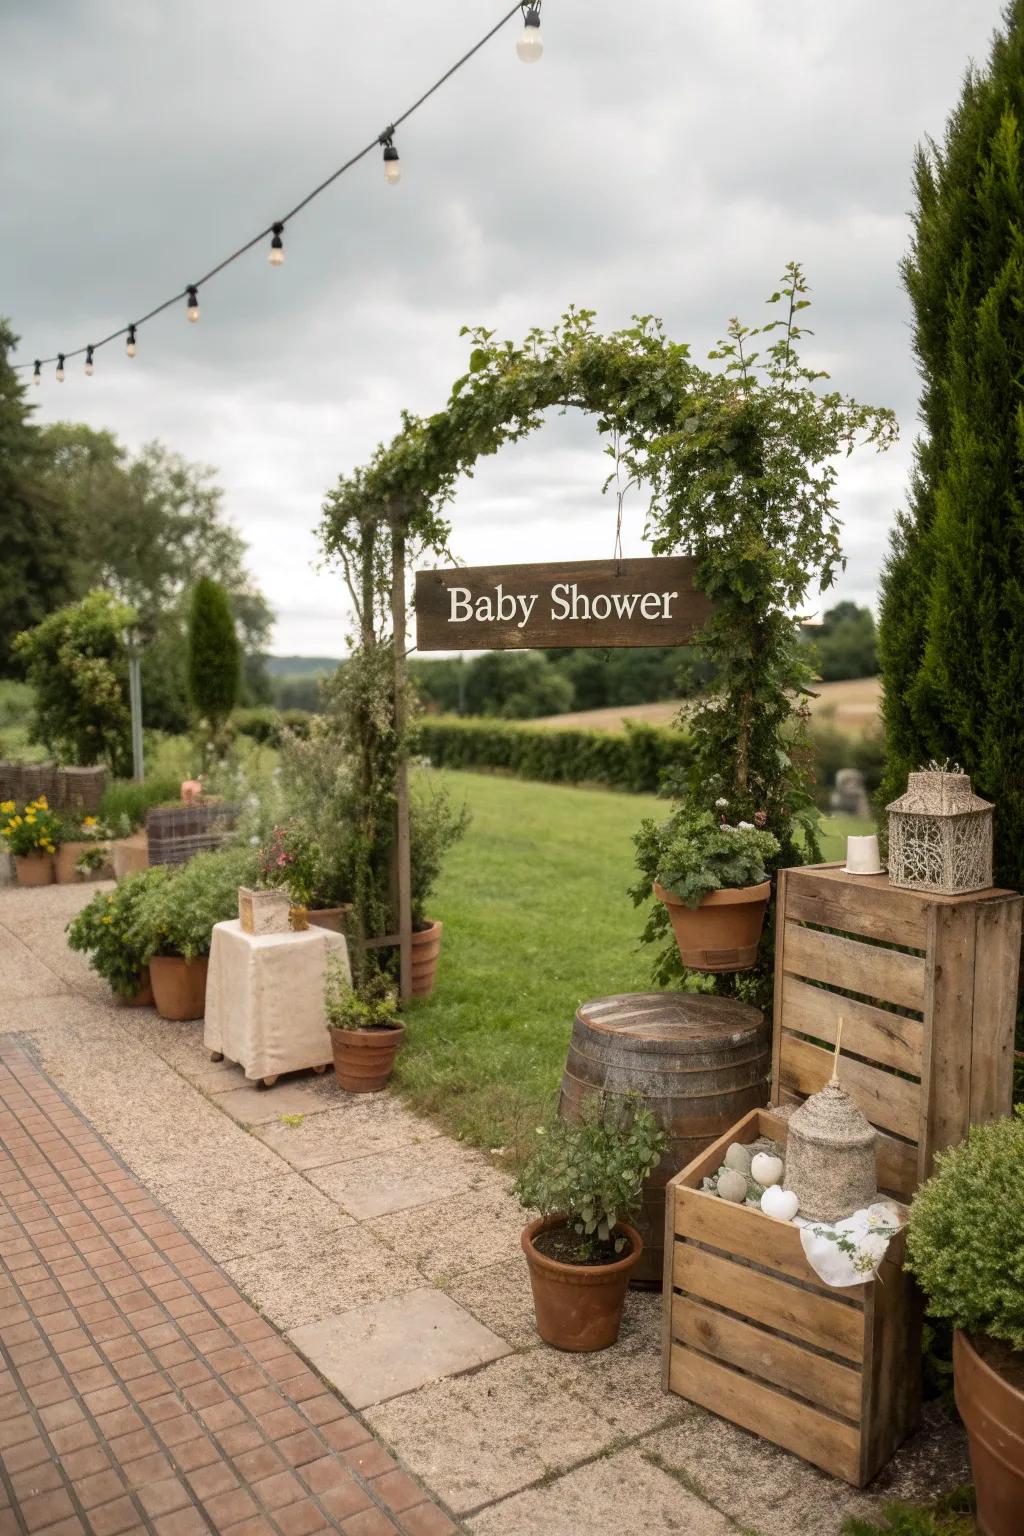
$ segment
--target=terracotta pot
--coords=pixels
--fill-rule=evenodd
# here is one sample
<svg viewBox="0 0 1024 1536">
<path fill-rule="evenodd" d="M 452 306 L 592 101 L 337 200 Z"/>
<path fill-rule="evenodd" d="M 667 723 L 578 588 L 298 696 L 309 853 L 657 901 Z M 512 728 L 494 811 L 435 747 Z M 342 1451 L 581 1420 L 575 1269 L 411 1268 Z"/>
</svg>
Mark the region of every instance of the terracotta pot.
<svg viewBox="0 0 1024 1536">
<path fill-rule="evenodd" d="M 1024 1506 L 1024 1357 L 990 1341 L 979 1339 L 980 1351 L 965 1332 L 954 1333 L 954 1381 L 956 1405 L 967 1431 L 977 1502 L 977 1526 L 983 1536 L 1020 1536 Z"/>
<path fill-rule="evenodd" d="M 622 1222 L 614 1229 L 630 1238 L 631 1247 L 626 1256 L 612 1263 L 601 1265 L 573 1265 L 551 1259 L 534 1248 L 533 1238 L 539 1233 L 565 1224 L 562 1218 L 556 1216 L 534 1221 L 522 1232 L 522 1244 L 529 1267 L 538 1332 L 545 1342 L 560 1349 L 577 1352 L 597 1351 L 610 1347 L 617 1341 L 625 1298 L 631 1275 L 641 1256 L 643 1245 L 639 1233 L 630 1225 Z"/>
<path fill-rule="evenodd" d="M 53 883 L 54 877 L 54 856 L 46 853 L 36 852 L 26 855 L 14 855 L 14 862 L 18 884 L 22 886 L 41 886 Z"/>
<path fill-rule="evenodd" d="M 177 956 L 152 956 L 149 968 L 154 1001 L 159 1015 L 167 1019 L 182 1021 L 200 1019 L 204 1014 L 208 958 L 187 961 Z"/>
<path fill-rule="evenodd" d="M 335 1072 L 338 1082 L 348 1092 L 377 1092 L 386 1088 L 392 1074 L 396 1055 L 404 1037 L 404 1027 L 399 1025 L 391 1029 L 343 1030 L 331 1028 L 330 1032 Z"/>
<path fill-rule="evenodd" d="M 414 996 L 429 996 L 434 988 L 441 949 L 443 923 L 439 921 L 428 921 L 425 927 L 412 934 L 412 992 Z"/>
<path fill-rule="evenodd" d="M 334 932 L 341 933 L 345 931 L 345 919 L 347 914 L 352 911 L 352 903 L 347 903 L 342 905 L 309 910 L 308 919 L 310 925 L 323 928 Z"/>
<path fill-rule="evenodd" d="M 149 968 L 145 966 L 140 974 L 140 987 L 132 997 L 117 993 L 112 994 L 115 1006 L 132 1007 L 151 1006 L 154 1002 L 154 996 L 152 988 Z"/>
<path fill-rule="evenodd" d="M 120 880 L 130 875 L 146 870 L 149 866 L 148 838 L 145 832 L 139 832 L 126 839 L 121 839 L 111 844 L 111 855 L 115 880 Z"/>
<path fill-rule="evenodd" d="M 753 886 L 715 891 L 706 896 L 697 908 L 690 908 L 655 881 L 653 894 L 667 906 L 682 962 L 687 968 L 713 972 L 733 972 L 752 968 L 756 964 L 757 952 L 771 890 L 770 880 Z"/>
</svg>

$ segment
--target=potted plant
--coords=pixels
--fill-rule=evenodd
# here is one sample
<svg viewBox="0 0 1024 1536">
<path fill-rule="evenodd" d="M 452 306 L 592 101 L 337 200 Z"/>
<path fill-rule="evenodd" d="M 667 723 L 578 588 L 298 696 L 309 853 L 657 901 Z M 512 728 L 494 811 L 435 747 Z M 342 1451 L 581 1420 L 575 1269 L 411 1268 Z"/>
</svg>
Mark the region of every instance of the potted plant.
<svg viewBox="0 0 1024 1536">
<path fill-rule="evenodd" d="M 387 974 L 364 965 L 364 976 L 353 987 L 343 958 L 335 951 L 328 955 L 324 994 L 326 1020 L 330 1034 L 336 1078 L 348 1092 L 376 1092 L 384 1089 L 391 1078 L 397 1051 L 404 1037 L 404 1027 L 397 1019 L 398 995 Z"/>
<path fill-rule="evenodd" d="M 23 886 L 37 886 L 52 883 L 54 876 L 54 856 L 61 840 L 61 825 L 59 817 L 49 809 L 46 796 L 42 795 L 19 810 L 13 801 L 5 801 L 0 808 L 0 832 L 9 853 L 13 856 L 18 883 Z"/>
<path fill-rule="evenodd" d="M 937 1156 L 935 1174 L 918 1190 L 911 1205 L 908 1235 L 908 1264 L 926 1294 L 929 1312 L 954 1326 L 954 1383 L 956 1403 L 967 1430 L 977 1499 L 978 1526 L 985 1536 L 1019 1536 L 1024 1508 L 1024 1130 L 1024 1106 L 1018 1105 L 1013 1117 L 973 1127 L 966 1142 Z"/>
<path fill-rule="evenodd" d="M 428 996 L 433 991 L 440 955 L 443 924 L 426 916 L 427 902 L 441 871 L 445 857 L 452 846 L 464 836 L 470 821 L 470 812 L 465 805 L 455 808 L 447 791 L 420 780 L 412 799 L 410 821 L 411 900 L 413 926 L 412 949 L 412 991 L 414 996 Z"/>
<path fill-rule="evenodd" d="M 522 1244 L 529 1268 L 538 1330 L 542 1340 L 558 1348 L 579 1352 L 605 1349 L 617 1341 L 627 1287 L 644 1245 L 629 1219 L 639 1211 L 644 1182 L 659 1163 L 667 1139 L 637 1095 L 615 1098 L 607 1095 L 586 1105 L 582 1119 L 574 1123 L 558 1119 L 538 1130 L 538 1148 L 517 1177 L 515 1189 L 523 1207 L 541 1214 L 522 1231 Z"/>
<path fill-rule="evenodd" d="M 746 821 L 733 825 L 717 814 L 684 804 L 660 826 L 646 819 L 636 836 L 637 864 L 647 879 L 633 894 L 641 900 L 653 886 L 654 895 L 666 906 L 683 966 L 697 971 L 731 972 L 754 967 L 771 888 L 767 866 L 781 847 L 772 833 Z"/>
<path fill-rule="evenodd" d="M 141 1006 L 154 1003 L 144 951 L 134 930 L 140 900 L 144 892 L 168 877 L 164 868 L 155 868 L 126 878 L 112 892 L 99 892 L 67 926 L 68 944 L 72 949 L 89 954 L 91 967 L 108 982 L 116 1000 L 130 1006 Z"/>
<path fill-rule="evenodd" d="M 107 845 L 113 837 L 113 830 L 92 814 L 77 820 L 63 819 L 61 832 L 62 840 L 55 857 L 55 875 L 57 883 L 71 883 L 97 876 L 110 863 L 110 850 Z"/>
<path fill-rule="evenodd" d="M 269 842 L 260 848 L 257 860 L 259 885 L 268 889 L 280 889 L 287 892 L 291 902 L 289 921 L 294 930 L 301 931 L 309 927 L 311 907 L 316 904 L 321 867 L 321 851 L 308 828 L 302 821 L 294 819 L 282 825 L 275 826 Z"/>
<path fill-rule="evenodd" d="M 214 925 L 237 916 L 238 886 L 251 882 L 255 874 L 255 853 L 247 847 L 199 854 L 167 874 L 167 878 L 143 889 L 129 937 L 149 965 L 157 1012 L 163 1017 L 180 1021 L 203 1017 L 208 960 Z"/>
</svg>

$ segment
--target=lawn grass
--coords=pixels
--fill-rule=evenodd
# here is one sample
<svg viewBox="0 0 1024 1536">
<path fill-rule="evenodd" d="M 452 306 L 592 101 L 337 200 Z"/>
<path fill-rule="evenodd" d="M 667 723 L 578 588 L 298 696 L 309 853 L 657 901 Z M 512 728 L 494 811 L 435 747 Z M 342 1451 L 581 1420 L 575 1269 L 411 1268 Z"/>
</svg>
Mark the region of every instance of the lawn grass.
<svg viewBox="0 0 1024 1536">
<path fill-rule="evenodd" d="M 476 1145 L 517 1150 L 552 1102 L 561 1074 L 574 1013 L 580 1002 L 611 993 L 648 990 L 651 954 L 638 946 L 644 911 L 635 909 L 625 891 L 633 882 L 632 837 L 643 816 L 664 817 L 667 804 L 652 797 L 523 782 L 509 778 L 453 772 L 442 775 L 454 797 L 468 802 L 474 819 L 465 840 L 452 851 L 431 905 L 431 915 L 446 923 L 438 987 L 433 998 L 413 1005 L 397 1073 L 398 1086 L 413 1106 L 435 1117 L 450 1131 Z M 849 818 L 829 822 L 826 857 L 842 856 L 847 832 L 867 830 L 863 824 Z"/>
</svg>

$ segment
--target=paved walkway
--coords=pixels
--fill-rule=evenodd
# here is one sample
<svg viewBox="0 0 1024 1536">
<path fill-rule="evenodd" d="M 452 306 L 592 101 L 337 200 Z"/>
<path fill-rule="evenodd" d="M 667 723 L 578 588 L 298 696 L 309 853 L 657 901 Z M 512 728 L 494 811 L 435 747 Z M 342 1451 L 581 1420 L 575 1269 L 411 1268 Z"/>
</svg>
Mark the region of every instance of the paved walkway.
<svg viewBox="0 0 1024 1536">
<path fill-rule="evenodd" d="M 108 1536 L 144 1530 L 162 1536 L 207 1536 L 210 1530 L 241 1536 L 307 1536 L 330 1529 L 358 1536 L 442 1536 L 456 1528 L 338 1398 L 161 1209 L 20 1049 L 0 1047 L 0 1532 Z"/>
<path fill-rule="evenodd" d="M 473 1536 L 620 1536 L 636 1517 L 648 1535 L 837 1536 L 848 1516 L 876 1517 L 891 1497 L 926 1497 L 967 1480 L 963 1436 L 939 1415 L 906 1445 L 868 1492 L 852 1490 L 767 1444 L 660 1390 L 660 1298 L 631 1294 L 618 1347 L 594 1356 L 569 1356 L 539 1345 L 519 1239 L 522 1217 L 500 1169 L 407 1111 L 394 1094 L 359 1099 L 342 1093 L 330 1077 L 294 1076 L 266 1093 L 246 1085 L 239 1069 L 209 1063 L 200 1025 L 168 1023 L 149 1011 L 113 1008 L 105 988 L 64 942 L 63 924 L 92 892 L 78 886 L 36 891 L 0 890 L 0 1037 L 27 1044 L 60 1089 L 243 1296 L 344 1397 L 387 1450 Z"/>
</svg>

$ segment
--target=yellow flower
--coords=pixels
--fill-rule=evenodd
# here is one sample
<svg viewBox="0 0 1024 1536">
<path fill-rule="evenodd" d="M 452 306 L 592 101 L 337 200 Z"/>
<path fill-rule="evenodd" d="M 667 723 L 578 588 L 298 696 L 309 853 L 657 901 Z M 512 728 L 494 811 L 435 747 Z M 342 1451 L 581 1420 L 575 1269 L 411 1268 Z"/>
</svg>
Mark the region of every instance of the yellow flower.
<svg viewBox="0 0 1024 1536">
<path fill-rule="evenodd" d="M 41 809 L 48 809 L 48 801 L 46 795 L 40 795 L 36 801 L 34 802 L 36 806 Z"/>
<path fill-rule="evenodd" d="M 0 813 L 11 814 L 16 810 L 16 803 L 12 800 L 0 803 Z"/>
<path fill-rule="evenodd" d="M 110 914 L 102 916 L 102 922 L 108 925 L 112 923 L 112 918 Z"/>
<path fill-rule="evenodd" d="M 83 817 L 82 827 L 94 827 L 97 823 L 97 818 L 92 816 Z"/>
<path fill-rule="evenodd" d="M 35 814 L 31 811 L 27 811 L 26 814 L 25 820 L 27 824 L 34 824 L 36 820 Z"/>
</svg>

